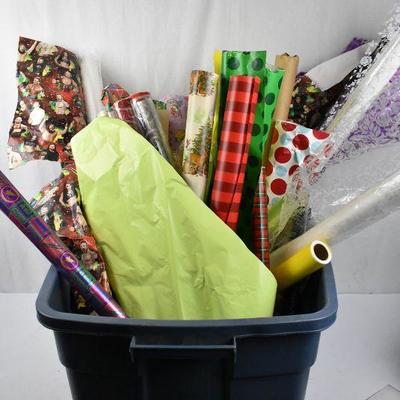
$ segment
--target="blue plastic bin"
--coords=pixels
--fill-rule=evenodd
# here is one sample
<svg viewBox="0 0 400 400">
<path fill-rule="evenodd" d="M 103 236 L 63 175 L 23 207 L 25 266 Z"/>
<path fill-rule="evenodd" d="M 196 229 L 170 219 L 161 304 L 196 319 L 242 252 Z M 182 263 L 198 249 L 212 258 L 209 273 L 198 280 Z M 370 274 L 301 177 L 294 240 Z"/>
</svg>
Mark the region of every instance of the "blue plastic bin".
<svg viewBox="0 0 400 400">
<path fill-rule="evenodd" d="M 337 308 L 337 297 L 332 267 L 328 266 L 313 275 L 305 282 L 285 294 L 285 302 L 293 315 L 282 315 L 270 318 L 200 321 L 168 321 L 125 319 L 79 315 L 70 312 L 70 287 L 53 269 L 49 271 L 38 296 L 36 304 L 38 318 L 42 325 L 54 331 L 58 354 L 61 362 L 66 368 L 73 399 L 78 400 L 232 400 L 304 400 L 310 367 L 316 359 L 321 331 L 326 329 L 335 321 Z"/>
</svg>

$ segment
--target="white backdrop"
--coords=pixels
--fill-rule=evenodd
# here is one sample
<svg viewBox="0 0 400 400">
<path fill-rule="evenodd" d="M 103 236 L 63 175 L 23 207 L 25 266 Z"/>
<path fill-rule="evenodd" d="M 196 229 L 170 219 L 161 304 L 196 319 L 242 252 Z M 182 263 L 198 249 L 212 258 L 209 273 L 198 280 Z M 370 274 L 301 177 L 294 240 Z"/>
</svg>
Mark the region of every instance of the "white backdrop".
<svg viewBox="0 0 400 400">
<path fill-rule="evenodd" d="M 212 54 L 215 48 L 232 49 L 267 49 L 272 64 L 277 53 L 287 52 L 300 55 L 300 69 L 305 70 L 341 52 L 353 36 L 372 38 L 381 28 L 395 0 L 304 0 L 300 2 L 291 0 L 270 1 L 260 0 L 207 0 L 142 1 L 126 0 L 69 0 L 65 2 L 46 0 L 0 0 L 0 26 L 1 50 L 0 73 L 1 78 L 0 115 L 0 169 L 6 170 L 6 141 L 16 102 L 15 66 L 18 36 L 21 35 L 61 45 L 79 54 L 93 48 L 101 58 L 104 83 L 118 82 L 131 91 L 149 90 L 156 97 L 168 94 L 187 93 L 189 72 L 195 68 L 212 69 Z M 334 264 L 339 290 L 343 292 L 400 292 L 400 280 L 398 276 L 400 224 L 400 214 L 395 214 L 334 248 Z M 0 291 L 37 291 L 49 264 L 43 258 L 4 216 L 0 214 Z M 29 164 L 6 174 L 26 196 L 30 197 L 59 173 L 55 163 L 41 161 Z"/>
</svg>

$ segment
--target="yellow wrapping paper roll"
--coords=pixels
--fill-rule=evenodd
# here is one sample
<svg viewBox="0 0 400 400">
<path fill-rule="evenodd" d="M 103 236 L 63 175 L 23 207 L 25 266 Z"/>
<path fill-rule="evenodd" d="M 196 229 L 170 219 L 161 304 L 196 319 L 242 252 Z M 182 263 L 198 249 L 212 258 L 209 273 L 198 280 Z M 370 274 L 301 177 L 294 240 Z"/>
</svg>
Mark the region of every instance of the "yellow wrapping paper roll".
<svg viewBox="0 0 400 400">
<path fill-rule="evenodd" d="M 271 271 L 274 275 L 278 283 L 278 289 L 282 290 L 296 283 L 331 262 L 332 256 L 331 250 L 327 244 L 321 241 L 315 240 L 311 244 L 304 247 L 292 256 L 284 261 L 276 267 L 271 267 Z"/>
<path fill-rule="evenodd" d="M 279 95 L 276 106 L 274 116 L 274 120 L 287 120 L 291 103 L 293 90 L 295 82 L 299 60 L 299 56 L 291 56 L 285 53 L 281 55 L 276 56 L 275 67 L 281 69 L 285 70 L 284 76 L 281 85 Z"/>
</svg>

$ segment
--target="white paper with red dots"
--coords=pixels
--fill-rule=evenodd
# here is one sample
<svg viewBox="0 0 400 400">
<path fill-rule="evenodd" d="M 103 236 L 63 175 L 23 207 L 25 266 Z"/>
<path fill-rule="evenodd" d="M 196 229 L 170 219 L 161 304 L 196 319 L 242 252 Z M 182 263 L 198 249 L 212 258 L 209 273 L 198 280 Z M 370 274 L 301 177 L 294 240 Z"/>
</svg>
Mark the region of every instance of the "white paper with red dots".
<svg viewBox="0 0 400 400">
<path fill-rule="evenodd" d="M 311 129 L 292 122 L 277 120 L 272 135 L 270 154 L 266 169 L 267 177 L 267 192 L 269 203 L 269 208 L 273 205 L 286 194 L 290 185 L 302 186 L 301 177 L 308 176 L 311 184 L 320 173 L 319 164 L 325 165 L 324 161 L 330 158 L 333 149 L 331 135 L 327 132 Z"/>
</svg>

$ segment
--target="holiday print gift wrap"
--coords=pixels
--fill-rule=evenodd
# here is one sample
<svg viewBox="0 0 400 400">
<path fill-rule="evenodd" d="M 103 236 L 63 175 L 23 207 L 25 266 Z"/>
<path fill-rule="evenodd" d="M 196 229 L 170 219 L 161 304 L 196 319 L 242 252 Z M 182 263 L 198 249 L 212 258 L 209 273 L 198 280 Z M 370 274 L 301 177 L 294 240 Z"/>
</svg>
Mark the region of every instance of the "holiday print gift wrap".
<svg viewBox="0 0 400 400">
<path fill-rule="evenodd" d="M 343 84 L 341 83 L 326 91 L 321 90 L 317 83 L 312 81 L 307 75 L 302 75 L 297 78 L 294 87 L 289 115 L 290 120 L 298 124 L 311 128 L 316 128 L 323 120 L 325 114 L 337 99 L 340 93 L 343 88 Z"/>
<path fill-rule="evenodd" d="M 329 159 L 332 155 L 332 149 L 333 145 L 331 135 L 326 132 L 310 129 L 294 123 L 286 121 L 276 121 L 271 143 L 271 150 L 266 172 L 268 177 L 267 191 L 269 206 L 270 208 L 280 200 L 287 192 L 288 186 L 293 185 L 300 191 L 307 182 L 303 182 L 303 177 L 306 176 L 310 184 L 317 178 L 319 169 L 319 164 Z"/>
<path fill-rule="evenodd" d="M 224 115 L 218 154 L 217 167 L 215 172 L 211 198 L 211 208 L 232 230 L 236 230 L 239 215 L 239 211 L 243 188 L 244 178 L 248 157 L 249 145 L 250 143 L 260 82 L 259 77 L 233 76 L 230 81 Z"/>
<path fill-rule="evenodd" d="M 187 114 L 188 100 L 188 96 L 183 96 L 176 95 L 172 96 L 166 96 L 160 100 L 165 103 L 169 118 L 168 140 L 176 168 L 179 173 L 181 172 L 182 161 L 183 157 L 183 148 Z"/>
<path fill-rule="evenodd" d="M 326 115 L 333 105 L 343 93 L 354 68 L 355 68 L 366 51 L 367 45 L 353 49 L 322 63 L 313 68 L 304 75 L 298 76 L 293 93 L 291 106 L 289 114 L 289 119 L 296 123 L 312 128 L 316 128 L 323 122 Z"/>
<path fill-rule="evenodd" d="M 71 284 L 93 308 L 99 315 L 125 318 L 126 316 L 124 312 L 112 298 L 96 281 L 83 265 L 67 247 L 62 242 L 46 223 L 35 211 L 29 203 L 5 176 L 0 170 L 0 208 L 5 214 L 41 252 L 52 264 Z"/>
<path fill-rule="evenodd" d="M 80 68 L 77 57 L 71 52 L 61 47 L 21 37 L 18 46 L 17 79 L 18 91 L 18 102 L 12 125 L 10 129 L 8 142 L 9 168 L 12 169 L 31 160 L 40 159 L 59 161 L 61 153 L 74 134 L 86 125 L 86 115 Z"/>
<path fill-rule="evenodd" d="M 216 90 L 219 75 L 205 71 L 192 71 L 191 76 L 187 118 L 182 166 L 183 176 L 190 186 L 200 199 L 204 200 L 205 193 L 213 125 Z"/>
<path fill-rule="evenodd" d="M 101 117 L 94 121 L 71 141 L 77 168 L 84 209 L 89 223 L 106 260 L 113 291 L 128 315 L 138 318 L 170 320 L 248 318 L 272 316 L 276 287 L 276 282 L 269 270 L 251 253 L 233 231 L 225 224 L 200 200 L 171 166 L 141 135 L 136 135 L 128 125 L 117 119 Z"/>
<path fill-rule="evenodd" d="M 111 295 L 111 291 L 104 261 L 98 249 L 82 211 L 80 192 L 75 167 L 73 162 L 62 169 L 60 177 L 44 187 L 34 198 L 31 202 L 31 204 L 38 214 L 80 261 L 83 266 L 92 274 L 96 281 L 100 284 L 104 291 Z M 76 289 L 74 293 L 76 310 L 81 313 L 87 314 L 93 311 L 91 307 L 79 293 Z"/>
<path fill-rule="evenodd" d="M 266 191 L 267 187 L 266 186 L 266 167 L 262 165 L 260 173 L 258 184 L 254 199 L 253 212 L 253 246 L 254 254 L 269 268 L 269 253 L 270 249 L 268 227 L 268 203 Z"/>
</svg>

